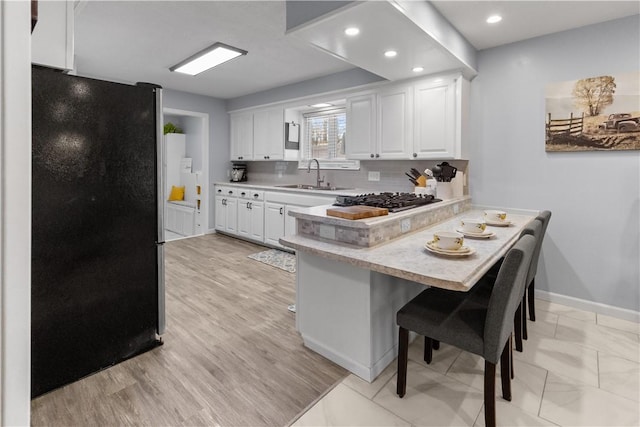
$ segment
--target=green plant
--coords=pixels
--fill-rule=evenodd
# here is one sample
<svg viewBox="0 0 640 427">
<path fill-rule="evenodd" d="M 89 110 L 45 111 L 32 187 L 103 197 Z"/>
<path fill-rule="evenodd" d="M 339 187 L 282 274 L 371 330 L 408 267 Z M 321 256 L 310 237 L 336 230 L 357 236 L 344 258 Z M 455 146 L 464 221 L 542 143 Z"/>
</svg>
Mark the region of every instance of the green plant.
<svg viewBox="0 0 640 427">
<path fill-rule="evenodd" d="M 163 131 L 165 135 L 171 133 L 183 133 L 182 129 L 176 126 L 172 123 L 170 122 L 166 122 L 168 123 L 164 124 L 164 127 Z"/>
</svg>

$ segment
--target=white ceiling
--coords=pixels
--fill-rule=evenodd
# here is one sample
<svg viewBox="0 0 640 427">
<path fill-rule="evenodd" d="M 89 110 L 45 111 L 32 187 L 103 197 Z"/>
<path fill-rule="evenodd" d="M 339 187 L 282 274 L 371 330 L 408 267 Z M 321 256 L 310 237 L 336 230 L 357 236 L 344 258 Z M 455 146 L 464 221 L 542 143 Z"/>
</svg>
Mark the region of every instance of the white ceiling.
<svg viewBox="0 0 640 427">
<path fill-rule="evenodd" d="M 440 12 L 476 49 L 480 50 L 540 36 L 633 15 L 640 13 L 640 0 L 616 1 L 501 1 L 461 1 L 449 0 L 431 2 Z M 499 24 L 490 25 L 485 22 L 487 16 L 498 14 L 504 18 Z"/>
<path fill-rule="evenodd" d="M 151 81 L 168 88 L 226 99 L 233 98 L 350 69 L 354 66 L 315 48 L 295 37 L 285 35 L 285 1 L 107 1 L 81 0 L 76 6 L 75 39 L 76 66 L 78 74 L 124 82 Z M 433 5 L 479 50 L 537 36 L 640 13 L 640 1 L 437 1 Z M 249 51 L 247 55 L 193 77 L 168 71 L 170 67 L 217 41 Z M 503 13 L 504 21 L 493 28 L 484 23 L 485 16 L 496 11 Z"/>
</svg>

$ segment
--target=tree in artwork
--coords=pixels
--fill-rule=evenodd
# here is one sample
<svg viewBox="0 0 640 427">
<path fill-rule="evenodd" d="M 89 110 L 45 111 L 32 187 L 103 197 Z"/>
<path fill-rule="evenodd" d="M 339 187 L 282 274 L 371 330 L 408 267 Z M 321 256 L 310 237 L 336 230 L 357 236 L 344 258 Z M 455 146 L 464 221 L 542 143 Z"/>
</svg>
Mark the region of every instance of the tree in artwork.
<svg viewBox="0 0 640 427">
<path fill-rule="evenodd" d="M 591 117 L 598 116 L 605 108 L 613 103 L 613 97 L 616 87 L 615 78 L 611 76 L 601 76 L 578 80 L 575 85 L 572 94 L 575 100 L 575 105 Z"/>
</svg>

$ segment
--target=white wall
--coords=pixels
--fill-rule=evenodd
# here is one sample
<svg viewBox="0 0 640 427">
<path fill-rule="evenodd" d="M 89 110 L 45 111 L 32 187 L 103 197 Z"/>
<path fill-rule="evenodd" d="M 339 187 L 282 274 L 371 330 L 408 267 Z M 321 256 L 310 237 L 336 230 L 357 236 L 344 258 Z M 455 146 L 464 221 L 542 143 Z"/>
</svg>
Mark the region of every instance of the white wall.
<svg viewBox="0 0 640 427">
<path fill-rule="evenodd" d="M 215 200 L 212 183 L 222 181 L 228 181 L 227 172 L 230 167 L 229 117 L 224 100 L 189 93 L 166 89 L 163 93 L 163 107 L 209 114 L 209 181 L 210 186 L 209 190 L 208 225 L 213 230 L 214 218 L 214 206 Z"/>
<path fill-rule="evenodd" d="M 640 18 L 636 16 L 529 40 L 479 52 L 479 75 L 472 81 L 471 114 L 470 190 L 475 203 L 498 206 L 551 210 L 553 214 L 543 248 L 536 284 L 538 289 L 640 312 L 640 211 L 640 152 L 597 152 L 545 153 L 544 146 L 545 101 L 544 90 L 547 83 L 637 71 L 640 67 Z"/>
<path fill-rule="evenodd" d="M 0 6 L 0 73 L 2 77 L 0 83 L 0 171 L 2 186 L 0 190 L 0 357 L 0 425 L 29 425 L 30 409 L 30 320 L 31 220 L 31 89 L 30 2 L 3 2 Z"/>
</svg>

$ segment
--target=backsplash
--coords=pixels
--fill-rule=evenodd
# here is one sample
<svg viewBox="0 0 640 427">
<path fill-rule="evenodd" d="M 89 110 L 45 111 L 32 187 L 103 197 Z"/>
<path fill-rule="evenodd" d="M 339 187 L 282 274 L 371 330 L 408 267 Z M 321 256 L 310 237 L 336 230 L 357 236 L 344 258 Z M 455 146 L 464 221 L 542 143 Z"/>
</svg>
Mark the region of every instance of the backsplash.
<svg viewBox="0 0 640 427">
<path fill-rule="evenodd" d="M 422 171 L 442 162 L 441 160 L 387 160 L 383 161 L 360 161 L 360 170 L 321 170 L 320 175 L 325 177 L 323 185 L 329 183 L 333 186 L 355 188 L 375 191 L 414 192 L 414 187 L 405 174 L 412 168 Z M 298 161 L 277 161 L 273 162 L 247 162 L 247 171 L 249 182 L 281 185 L 286 184 L 304 184 L 315 185 L 316 176 L 315 163 L 312 167 L 311 173 L 307 173 L 307 169 L 298 169 Z M 468 160 L 449 160 L 448 162 L 467 176 Z M 380 181 L 368 181 L 368 171 L 380 171 Z M 468 187 L 465 182 L 463 193 L 468 195 Z"/>
</svg>

